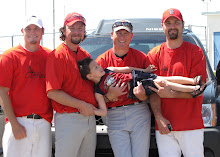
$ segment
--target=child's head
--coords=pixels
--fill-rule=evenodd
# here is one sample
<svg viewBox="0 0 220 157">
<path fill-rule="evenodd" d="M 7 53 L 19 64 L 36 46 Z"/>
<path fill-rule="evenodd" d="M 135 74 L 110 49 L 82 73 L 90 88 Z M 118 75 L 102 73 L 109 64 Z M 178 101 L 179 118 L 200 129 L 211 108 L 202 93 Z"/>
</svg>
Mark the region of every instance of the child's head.
<svg viewBox="0 0 220 157">
<path fill-rule="evenodd" d="M 89 68 L 90 63 L 94 60 L 89 57 L 88 57 L 82 60 L 78 61 L 78 65 L 79 71 L 81 75 L 82 78 L 88 80 L 87 76 L 86 78 L 87 74 L 91 73 L 90 72 L 90 66 Z"/>
<path fill-rule="evenodd" d="M 79 71 L 81 75 L 82 78 L 87 80 L 91 80 L 93 81 L 101 78 L 105 73 L 102 67 L 99 65 L 92 59 L 88 57 L 80 61 L 78 61 L 78 65 Z"/>
</svg>

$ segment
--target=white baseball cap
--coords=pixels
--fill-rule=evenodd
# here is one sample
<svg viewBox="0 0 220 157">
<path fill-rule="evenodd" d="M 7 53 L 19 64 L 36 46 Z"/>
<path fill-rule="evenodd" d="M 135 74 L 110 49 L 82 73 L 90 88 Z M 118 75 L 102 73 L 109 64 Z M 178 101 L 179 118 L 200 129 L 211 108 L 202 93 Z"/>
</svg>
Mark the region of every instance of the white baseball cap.
<svg viewBox="0 0 220 157">
<path fill-rule="evenodd" d="M 23 26 L 23 30 L 24 29 L 28 26 L 32 24 L 33 24 L 41 28 L 43 27 L 43 24 L 41 19 L 36 16 L 32 15 L 32 16 L 27 18 Z"/>
</svg>

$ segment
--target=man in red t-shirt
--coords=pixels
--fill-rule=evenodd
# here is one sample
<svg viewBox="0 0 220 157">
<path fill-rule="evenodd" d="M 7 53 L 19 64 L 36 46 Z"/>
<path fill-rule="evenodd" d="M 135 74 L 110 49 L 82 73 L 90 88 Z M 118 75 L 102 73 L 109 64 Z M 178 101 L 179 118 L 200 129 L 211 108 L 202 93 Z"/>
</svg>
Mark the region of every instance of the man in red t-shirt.
<svg viewBox="0 0 220 157">
<path fill-rule="evenodd" d="M 122 100 L 114 101 L 110 103 L 107 103 L 108 107 L 106 123 L 108 127 L 108 133 L 111 145 L 115 156 L 120 157 L 147 157 L 149 154 L 150 134 L 151 122 L 151 114 L 148 106 L 145 102 L 141 102 L 137 99 L 133 99 L 126 97 Z M 132 31 L 133 27 L 130 21 L 126 20 L 119 20 L 115 21 L 112 27 L 111 37 L 113 41 L 113 47 L 102 54 L 96 59 L 97 63 L 102 66 L 103 69 L 113 66 L 114 67 L 123 67 L 127 66 L 141 68 L 146 68 L 150 65 L 146 55 L 142 52 L 129 47 L 129 45 L 132 39 L 133 35 Z M 138 98 L 141 98 L 143 100 L 147 100 L 148 96 L 147 98 L 145 92 L 139 93 Z M 112 97 L 109 91 L 106 95 L 108 100 L 112 101 Z"/>
<path fill-rule="evenodd" d="M 202 96 L 194 98 L 189 94 L 172 91 L 167 87 L 161 87 L 157 85 L 158 89 L 150 88 L 153 90 L 161 97 L 161 105 L 152 106 L 157 124 L 156 127 L 156 138 L 160 157 L 166 157 L 170 156 L 181 157 L 181 152 L 187 157 L 204 156 L 203 144 L 204 128 L 202 116 Z M 200 47 L 184 41 L 183 40 L 182 34 L 184 26 L 184 22 L 180 11 L 172 8 L 167 10 L 163 13 L 162 24 L 163 29 L 166 36 L 166 42 L 154 48 L 147 54 L 150 61 L 157 69 L 156 74 L 160 76 L 181 76 L 193 78 L 198 75 L 202 75 L 203 81 L 203 85 L 206 80 L 206 59 Z M 167 129 L 167 124 L 171 124 L 172 128 L 171 132 Z"/>
<path fill-rule="evenodd" d="M 1 55 L 0 60 L 0 102 L 7 118 L 3 138 L 3 152 L 5 157 L 13 157 L 17 156 L 28 157 L 32 157 L 36 156 L 47 157 L 51 156 L 51 123 L 53 115 L 52 107 L 46 93 L 46 83 L 45 76 L 46 60 L 51 50 L 44 47 L 40 46 L 40 41 L 44 32 L 42 21 L 35 16 L 31 16 L 25 22 L 21 30 L 24 37 L 24 43 L 21 44 L 6 51 Z"/>
<path fill-rule="evenodd" d="M 86 36 L 85 31 L 85 18 L 80 14 L 74 12 L 68 14 L 64 20 L 64 24 L 60 31 L 61 35 L 60 37 L 64 42 L 55 49 L 49 56 L 47 61 L 46 72 L 46 88 L 48 96 L 52 101 L 52 106 L 56 112 L 55 117 L 55 144 L 56 149 L 55 154 L 56 157 L 82 157 L 95 156 L 96 140 L 96 123 L 94 113 L 94 109 L 97 105 L 94 95 L 93 83 L 87 80 L 82 79 L 77 65 L 78 60 L 83 60 L 81 59 L 92 56 L 78 45 L 84 40 Z"/>
</svg>

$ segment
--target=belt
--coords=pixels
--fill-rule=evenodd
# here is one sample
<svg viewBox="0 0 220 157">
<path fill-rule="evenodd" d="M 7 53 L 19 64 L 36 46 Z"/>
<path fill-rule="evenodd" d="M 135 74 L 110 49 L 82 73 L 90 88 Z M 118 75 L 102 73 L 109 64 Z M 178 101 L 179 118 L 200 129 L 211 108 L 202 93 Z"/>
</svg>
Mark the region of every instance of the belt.
<svg viewBox="0 0 220 157">
<path fill-rule="evenodd" d="M 27 115 L 27 118 L 34 119 L 42 119 L 42 117 L 37 114 L 30 114 L 32 115 Z"/>
<path fill-rule="evenodd" d="M 134 105 L 137 105 L 143 102 L 141 101 L 133 103 L 125 105 L 124 105 L 113 107 L 108 107 L 108 109 L 114 109 L 122 107 L 126 107 Z"/>
</svg>

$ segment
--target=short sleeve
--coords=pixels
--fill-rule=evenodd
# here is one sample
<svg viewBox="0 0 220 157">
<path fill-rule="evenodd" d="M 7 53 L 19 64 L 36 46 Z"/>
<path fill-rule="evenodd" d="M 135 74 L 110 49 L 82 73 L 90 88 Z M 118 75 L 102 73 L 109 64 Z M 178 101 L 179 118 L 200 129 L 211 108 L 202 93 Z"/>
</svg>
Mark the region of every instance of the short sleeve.
<svg viewBox="0 0 220 157">
<path fill-rule="evenodd" d="M 47 59 L 46 68 L 46 91 L 48 92 L 49 90 L 56 89 L 61 89 L 62 84 L 63 80 L 63 77 L 65 69 L 63 61 L 60 57 L 55 56 L 54 50 L 48 57 Z"/>
<path fill-rule="evenodd" d="M 206 81 L 207 74 L 206 71 L 206 59 L 204 54 L 201 48 L 197 46 L 194 46 L 192 50 L 193 55 L 191 69 L 190 73 L 190 77 L 194 77 L 198 75 L 202 75 L 203 77 L 203 81 L 207 82 Z"/>
<path fill-rule="evenodd" d="M 11 87 L 11 83 L 13 78 L 13 73 L 14 69 L 13 71 L 14 67 L 13 69 L 13 63 L 12 59 L 7 56 L 3 55 L 0 58 L 0 86 L 8 87 L 9 88 Z"/>
</svg>

